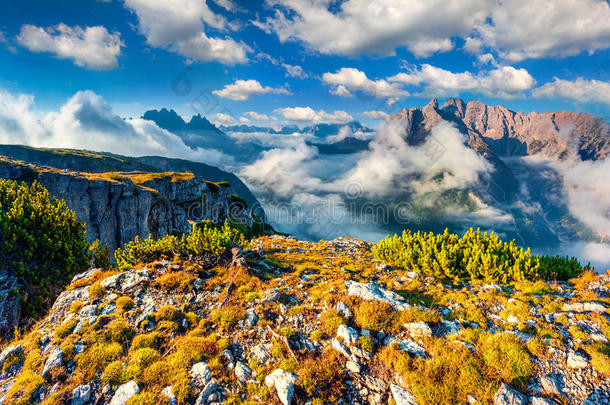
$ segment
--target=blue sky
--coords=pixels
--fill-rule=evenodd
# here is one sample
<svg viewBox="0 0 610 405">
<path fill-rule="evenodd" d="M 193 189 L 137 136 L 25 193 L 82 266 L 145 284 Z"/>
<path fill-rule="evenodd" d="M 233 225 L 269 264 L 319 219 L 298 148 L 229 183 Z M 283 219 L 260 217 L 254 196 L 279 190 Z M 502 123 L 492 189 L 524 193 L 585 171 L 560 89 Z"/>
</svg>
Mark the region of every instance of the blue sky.
<svg viewBox="0 0 610 405">
<path fill-rule="evenodd" d="M 353 118 L 373 126 L 384 113 L 396 112 L 398 108 L 424 105 L 432 97 L 444 98 L 452 96 L 505 105 L 513 110 L 534 111 L 572 109 L 610 119 L 610 8 L 605 0 L 532 1 L 446 0 L 313 1 L 303 0 L 239 1 L 235 0 L 117 1 L 78 0 L 53 2 L 28 0 L 19 2 L 3 2 L 0 6 L 0 89 L 13 95 L 34 96 L 34 107 L 40 114 L 58 110 L 78 91 L 91 90 L 109 104 L 115 113 L 125 117 L 140 115 L 149 108 L 172 107 L 185 117 L 199 112 L 217 123 L 239 122 L 259 124 L 338 122 Z M 184 85 L 180 78 L 190 81 L 190 92 L 175 91 L 173 84 Z M 266 115 L 266 119 L 254 119 L 247 111 Z"/>
</svg>

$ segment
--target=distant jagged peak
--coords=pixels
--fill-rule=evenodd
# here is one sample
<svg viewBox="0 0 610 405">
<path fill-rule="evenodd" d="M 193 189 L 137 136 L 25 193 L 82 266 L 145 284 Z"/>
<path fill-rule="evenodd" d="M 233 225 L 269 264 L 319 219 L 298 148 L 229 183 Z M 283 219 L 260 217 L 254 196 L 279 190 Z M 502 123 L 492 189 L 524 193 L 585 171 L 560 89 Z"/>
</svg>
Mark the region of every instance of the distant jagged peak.
<svg viewBox="0 0 610 405">
<path fill-rule="evenodd" d="M 605 159 L 610 153 L 610 126 L 601 119 L 586 113 L 568 111 L 550 112 L 516 112 L 502 105 L 489 106 L 478 100 L 465 101 L 458 98 L 450 98 L 439 108 L 437 99 L 432 99 L 424 107 L 406 108 L 390 117 L 391 121 L 402 122 L 406 129 L 406 140 L 416 144 L 424 140 L 432 128 L 443 120 L 451 122 L 463 133 L 468 134 L 470 146 L 477 150 L 483 144 L 500 156 L 529 155 L 540 153 L 547 155 L 561 157 L 576 154 L 586 160 Z"/>
<path fill-rule="evenodd" d="M 182 117 L 178 113 L 172 109 L 169 110 L 165 108 L 160 109 L 162 110 L 150 110 L 146 111 L 142 117 L 143 119 L 155 122 L 158 126 L 164 129 L 169 130 L 181 130 L 185 128 L 186 124 Z"/>
<path fill-rule="evenodd" d="M 205 117 L 199 114 L 193 115 L 188 123 L 173 109 L 163 108 L 159 110 L 152 110 L 146 111 L 142 117 L 143 119 L 153 121 L 161 128 L 171 131 L 202 130 L 219 132 L 220 134 L 221 131 Z"/>
</svg>

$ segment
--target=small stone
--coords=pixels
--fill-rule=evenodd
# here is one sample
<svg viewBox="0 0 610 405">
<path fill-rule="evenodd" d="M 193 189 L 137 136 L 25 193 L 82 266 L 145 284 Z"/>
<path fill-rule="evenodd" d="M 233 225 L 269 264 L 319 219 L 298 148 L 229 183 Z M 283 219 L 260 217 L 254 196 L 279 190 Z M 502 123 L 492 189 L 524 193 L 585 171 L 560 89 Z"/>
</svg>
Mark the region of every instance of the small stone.
<svg viewBox="0 0 610 405">
<path fill-rule="evenodd" d="M 391 384 L 390 389 L 393 398 L 397 405 L 417 405 L 416 399 L 413 394 L 408 391 L 399 385 Z"/>
<path fill-rule="evenodd" d="M 590 361 L 588 357 L 584 354 L 571 350 L 570 350 L 567 357 L 567 367 L 574 369 L 580 369 L 585 368 L 589 365 Z"/>
<path fill-rule="evenodd" d="M 352 346 L 351 345 L 350 350 L 353 354 L 359 358 L 363 358 L 369 360 L 373 357 L 373 354 L 370 352 L 360 348 L 356 346 Z"/>
<path fill-rule="evenodd" d="M 426 322 L 414 322 L 412 323 L 407 323 L 403 325 L 409 334 L 413 337 L 428 337 L 432 336 L 432 330 Z"/>
<path fill-rule="evenodd" d="M 208 366 L 205 362 L 200 362 L 194 364 L 191 368 L 190 373 L 192 381 L 196 387 L 202 388 L 206 386 L 209 381 L 211 377 L 211 371 Z"/>
<path fill-rule="evenodd" d="M 503 382 L 502 384 L 494 396 L 494 405 L 527 405 L 527 397 L 521 393 L 511 388 Z"/>
<path fill-rule="evenodd" d="M 414 341 L 409 339 L 398 339 L 392 336 L 388 336 L 383 341 L 385 345 L 389 345 L 396 344 L 401 350 L 405 351 L 414 356 L 419 357 L 426 357 L 426 353 L 425 349 L 420 345 Z"/>
<path fill-rule="evenodd" d="M 96 315 L 97 310 L 98 306 L 96 305 L 87 305 L 83 307 L 82 307 L 80 311 L 79 310 L 79 315 L 84 318 L 88 318 Z"/>
<path fill-rule="evenodd" d="M 386 302 L 398 311 L 407 309 L 411 307 L 411 305 L 407 303 L 403 297 L 396 293 L 380 287 L 374 283 L 361 283 L 353 281 L 346 281 L 345 284 L 348 289 L 348 295 L 352 296 L 356 296 L 366 300 L 370 300 Z"/>
<path fill-rule="evenodd" d="M 350 357 L 350 353 L 347 349 L 338 339 L 334 338 L 333 338 L 331 342 L 332 347 L 336 350 L 341 354 L 349 358 Z"/>
<path fill-rule="evenodd" d="M 132 380 L 118 387 L 118 388 L 112 398 L 109 405 L 124 405 L 130 398 L 134 396 L 140 392 L 140 390 L 136 382 Z"/>
<path fill-rule="evenodd" d="M 116 305 L 113 303 L 112 303 L 108 305 L 101 310 L 100 315 L 108 315 L 116 311 Z"/>
<path fill-rule="evenodd" d="M 256 325 L 258 321 L 258 316 L 256 312 L 253 308 L 251 308 L 246 310 L 246 313 L 244 321 L 246 326 L 252 327 Z"/>
<path fill-rule="evenodd" d="M 195 404 L 198 405 L 202 405 L 206 404 L 207 401 L 210 396 L 217 388 L 217 381 L 215 378 L 211 378 L 200 393 L 196 400 Z"/>
<path fill-rule="evenodd" d="M 264 303 L 275 302 L 279 300 L 281 296 L 281 293 L 279 289 L 273 288 L 275 289 L 269 289 L 265 290 L 261 298 L 261 303 Z"/>
<path fill-rule="evenodd" d="M 254 360 L 262 364 L 266 363 L 270 357 L 270 353 L 272 346 L 271 344 L 265 344 L 261 343 L 254 346 L 250 349 L 249 357 Z"/>
<path fill-rule="evenodd" d="M 530 400 L 530 405 L 556 405 L 556 403 L 546 398 L 540 397 L 531 397 Z"/>
<path fill-rule="evenodd" d="M 556 379 L 549 375 L 547 375 L 540 378 L 540 381 L 543 392 L 548 395 L 555 395 L 559 396 L 563 394 Z"/>
<path fill-rule="evenodd" d="M 341 338 L 346 344 L 351 345 L 357 343 L 359 335 L 356 330 L 342 323 L 337 330 L 337 337 Z"/>
<path fill-rule="evenodd" d="M 265 382 L 268 388 L 275 388 L 278 396 L 283 405 L 290 405 L 294 396 L 295 384 L 298 377 L 279 368 L 275 370 L 265 378 Z"/>
<path fill-rule="evenodd" d="M 84 384 L 79 386 L 73 390 L 72 400 L 71 401 L 71 405 L 83 405 L 90 401 L 92 392 L 91 386 L 88 382 L 88 384 Z"/>
<path fill-rule="evenodd" d="M 594 312 L 602 314 L 606 311 L 606 307 L 603 304 L 595 302 L 585 302 L 583 303 L 567 303 L 562 305 L 562 311 L 567 312 Z"/>
<path fill-rule="evenodd" d="M 54 368 L 62 365 L 63 359 L 63 352 L 61 348 L 57 347 L 52 350 L 49 356 L 46 361 L 41 375 L 45 378 L 49 371 L 50 371 Z"/>
<path fill-rule="evenodd" d="M 161 392 L 167 399 L 169 403 L 169 405 L 175 405 L 177 404 L 177 400 L 174 394 L 173 393 L 173 386 L 166 386 Z"/>
<path fill-rule="evenodd" d="M 252 373 L 252 370 L 248 367 L 241 361 L 237 361 L 234 368 L 234 372 L 240 383 L 245 383 L 250 377 Z"/>
<path fill-rule="evenodd" d="M 361 368 L 359 364 L 356 362 L 349 360 L 346 364 L 346 368 L 350 371 L 356 374 L 358 374 L 361 372 Z"/>
<path fill-rule="evenodd" d="M 349 319 L 353 315 L 352 312 L 348 306 L 343 302 L 338 302 L 335 308 L 345 319 Z"/>
<path fill-rule="evenodd" d="M 101 286 L 106 289 L 117 289 L 118 287 L 118 283 L 125 277 L 127 273 L 125 272 L 108 277 L 102 281 L 100 283 Z"/>
</svg>

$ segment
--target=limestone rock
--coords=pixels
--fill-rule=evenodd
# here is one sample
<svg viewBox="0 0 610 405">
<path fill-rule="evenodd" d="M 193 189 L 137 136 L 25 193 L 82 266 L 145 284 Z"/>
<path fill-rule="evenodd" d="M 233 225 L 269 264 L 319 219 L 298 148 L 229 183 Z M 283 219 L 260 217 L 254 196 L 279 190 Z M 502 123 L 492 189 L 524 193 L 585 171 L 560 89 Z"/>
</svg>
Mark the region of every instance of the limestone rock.
<svg viewBox="0 0 610 405">
<path fill-rule="evenodd" d="M 562 305 L 562 311 L 567 312 L 593 312 L 601 314 L 605 312 L 607 308 L 603 304 L 595 302 L 585 302 L 583 303 L 567 303 Z"/>
<path fill-rule="evenodd" d="M 579 369 L 586 368 L 590 362 L 589 358 L 585 354 L 571 350 L 569 350 L 567 358 L 567 367 L 574 369 Z"/>
<path fill-rule="evenodd" d="M 15 328 L 19 325 L 21 314 L 21 302 L 19 296 L 13 294 L 13 291 L 21 289 L 21 286 L 16 277 L 10 273 L 5 269 L 0 269 L 0 336 L 6 335 L 8 333 L 12 333 Z"/>
<path fill-rule="evenodd" d="M 348 306 L 343 302 L 339 302 L 335 307 L 335 308 L 340 314 L 342 316 L 346 319 L 347 319 L 351 318 L 352 314 L 352 312 Z"/>
<path fill-rule="evenodd" d="M 415 399 L 414 395 L 402 387 L 391 383 L 390 388 L 393 397 L 397 405 L 417 405 L 416 399 Z"/>
<path fill-rule="evenodd" d="M 426 322 L 414 322 L 412 323 L 407 323 L 403 325 L 409 334 L 413 337 L 428 337 L 432 336 L 432 330 Z"/>
<path fill-rule="evenodd" d="M 112 398 L 109 405 L 123 405 L 132 397 L 140 392 L 140 389 L 135 381 L 132 380 L 128 382 L 119 386 Z"/>
<path fill-rule="evenodd" d="M 92 393 L 91 384 L 84 384 L 79 386 L 73 390 L 72 400 L 71 401 L 71 405 L 83 405 L 91 400 Z"/>
<path fill-rule="evenodd" d="M 521 393 L 511 388 L 503 382 L 502 384 L 494 396 L 494 405 L 527 405 L 527 397 Z"/>
<path fill-rule="evenodd" d="M 359 297 L 363 299 L 386 302 L 398 311 L 410 308 L 410 306 L 403 297 L 398 294 L 380 287 L 374 283 L 361 283 L 353 281 L 346 281 L 345 283 L 348 289 L 348 295 L 351 295 Z"/>
<path fill-rule="evenodd" d="M 190 373 L 192 381 L 194 385 L 201 388 L 205 387 L 208 382 L 210 381 L 211 377 L 211 371 L 208 366 L 205 362 L 199 362 L 194 364 L 191 368 Z"/>
<path fill-rule="evenodd" d="M 47 375 L 49 371 L 56 367 L 61 366 L 63 362 L 63 352 L 61 348 L 57 347 L 52 350 L 47 359 L 44 366 L 42 373 L 43 377 Z"/>
<path fill-rule="evenodd" d="M 265 290 L 260 300 L 261 302 L 262 303 L 275 302 L 279 300 L 281 296 L 281 293 L 279 289 L 273 288 L 275 289 L 269 289 Z"/>
<path fill-rule="evenodd" d="M 341 338 L 346 344 L 351 345 L 357 343 L 359 335 L 357 331 L 354 329 L 344 324 L 342 324 L 338 327 L 337 332 L 337 337 Z"/>
<path fill-rule="evenodd" d="M 275 388 L 278 396 L 283 405 L 290 405 L 294 394 L 295 384 L 298 377 L 279 368 L 275 370 L 265 378 L 265 382 L 268 388 Z"/>
</svg>

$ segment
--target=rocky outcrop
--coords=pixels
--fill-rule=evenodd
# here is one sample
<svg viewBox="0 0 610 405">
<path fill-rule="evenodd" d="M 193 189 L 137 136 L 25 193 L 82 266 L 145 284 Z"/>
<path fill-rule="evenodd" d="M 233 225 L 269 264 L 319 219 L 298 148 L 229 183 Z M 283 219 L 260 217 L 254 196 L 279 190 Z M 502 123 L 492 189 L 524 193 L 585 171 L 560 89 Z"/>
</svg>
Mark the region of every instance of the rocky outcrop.
<svg viewBox="0 0 610 405">
<path fill-rule="evenodd" d="M 469 145 L 476 150 L 480 150 L 481 146 L 485 146 L 499 156 L 521 156 L 539 153 L 564 158 L 573 153 L 577 153 L 583 160 L 594 160 L 603 159 L 610 154 L 610 127 L 602 120 L 588 114 L 568 111 L 538 113 L 538 112 L 525 113 L 512 111 L 503 106 L 488 106 L 476 100 L 465 102 L 460 99 L 450 98 L 440 108 L 436 99 L 422 108 L 405 109 L 391 118 L 403 121 L 406 129 L 406 137 L 408 141 L 416 144 L 424 140 L 432 127 L 443 120 L 453 122 L 461 131 L 469 136 Z"/>
<path fill-rule="evenodd" d="M 148 173 L 134 172 L 108 175 L 77 172 L 41 167 L 2 157 L 0 161 L 0 178 L 40 182 L 56 198 L 65 200 L 69 208 L 75 211 L 78 218 L 86 224 L 88 241 L 99 239 L 102 244 L 107 244 L 112 251 L 138 236 L 142 238 L 157 237 L 174 232 L 187 232 L 191 226 L 191 221 L 210 220 L 221 223 L 226 218 L 231 218 L 251 227 L 256 219 L 248 209 L 246 203 L 234 194 L 229 184 L 209 182 L 202 178 L 190 175 L 178 178 L 166 173 L 152 173 L 149 180 L 141 180 Z"/>
<path fill-rule="evenodd" d="M 0 404 L 14 404 L 16 393 L 31 381 L 40 383 L 23 403 L 39 404 L 58 392 L 63 402 L 81 405 L 141 403 L 160 392 L 172 403 L 212 405 L 226 402 L 289 404 L 315 402 L 347 404 L 404 405 L 431 403 L 480 403 L 501 405 L 570 403 L 575 405 L 605 404 L 610 402 L 610 378 L 604 353 L 609 337 L 607 313 L 583 317 L 565 306 L 583 301 L 582 292 L 610 288 L 610 274 L 594 277 L 580 289 L 567 282 L 542 282 L 535 293 L 530 283 L 511 285 L 449 285 L 437 279 L 379 264 L 371 255 L 369 245 L 351 238 L 312 243 L 274 234 L 252 240 L 253 251 L 232 251 L 232 264 L 225 271 L 196 273 L 191 263 L 163 259 L 115 274 L 94 269 L 78 275 L 58 298 L 46 318 L 37 323 L 30 332 L 8 343 L 0 358 Z M 378 327 L 362 318 L 361 305 L 370 300 L 392 302 L 397 310 L 384 313 L 392 322 Z M 512 315 L 519 315 L 524 328 L 506 321 Z M 113 369 L 127 373 L 108 382 Z M 258 314 L 259 322 L 248 321 L 248 314 Z M 177 278 L 183 282 L 174 284 L 166 282 Z M 109 358 L 100 357 L 103 348 Z M 408 301 L 412 307 L 401 307 Z"/>
<path fill-rule="evenodd" d="M 21 286 L 16 277 L 6 269 L 0 269 L 0 335 L 4 335 L 5 333 L 13 330 L 20 320 L 21 314 L 21 305 L 20 296 L 14 293 L 20 290 Z"/>
</svg>

